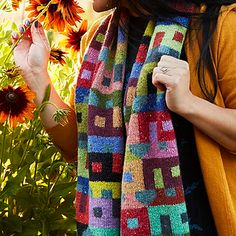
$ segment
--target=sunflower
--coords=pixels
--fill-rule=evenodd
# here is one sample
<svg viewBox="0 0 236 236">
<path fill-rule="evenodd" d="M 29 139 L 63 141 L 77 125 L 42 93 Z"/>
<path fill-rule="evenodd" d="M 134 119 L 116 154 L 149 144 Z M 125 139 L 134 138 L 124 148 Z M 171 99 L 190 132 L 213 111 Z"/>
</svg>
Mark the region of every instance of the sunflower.
<svg viewBox="0 0 236 236">
<path fill-rule="evenodd" d="M 68 37 L 66 39 L 61 41 L 60 44 L 61 45 L 68 49 L 70 48 L 72 51 L 72 56 L 75 56 L 76 53 L 79 52 L 80 48 L 80 44 L 82 36 L 86 33 L 88 25 L 88 24 L 87 20 L 84 20 L 81 24 L 80 28 L 78 30 L 72 29 L 74 28 L 69 29 L 67 33 L 64 34 Z"/>
<path fill-rule="evenodd" d="M 15 11 L 16 10 L 18 9 L 20 4 L 22 1 L 23 0 L 12 0 L 12 7 Z"/>
<path fill-rule="evenodd" d="M 52 48 L 50 52 L 50 56 L 49 60 L 53 63 L 55 64 L 59 64 L 60 63 L 62 65 L 66 64 L 66 63 L 64 59 L 65 59 L 65 56 L 66 52 L 63 52 L 61 49 L 57 48 Z"/>
<path fill-rule="evenodd" d="M 49 7 L 45 12 L 39 19 L 39 21 L 43 21 L 45 23 L 45 27 L 47 30 L 51 28 L 52 28 L 56 31 L 62 32 L 66 29 L 70 28 L 72 26 L 76 25 L 76 22 L 80 22 L 81 20 L 80 14 L 84 12 L 83 10 L 78 4 L 75 0 L 52 0 L 52 1 Z M 29 1 L 30 5 L 26 7 L 25 11 L 31 11 L 28 17 L 36 17 L 45 10 L 46 7 L 50 1 L 51 0 L 31 0 Z"/>
<path fill-rule="evenodd" d="M 35 99 L 35 93 L 28 89 L 29 88 L 25 85 L 20 86 L 16 88 L 13 88 L 13 86 L 8 85 L 8 87 L 2 88 L 0 91 L 0 123 L 4 123 L 7 119 L 9 119 L 10 125 L 11 127 L 15 128 L 18 122 L 19 123 L 24 123 L 27 118 L 31 120 L 32 118 L 33 120 L 33 111 L 36 107 L 36 106 L 33 102 L 34 97 Z"/>
</svg>

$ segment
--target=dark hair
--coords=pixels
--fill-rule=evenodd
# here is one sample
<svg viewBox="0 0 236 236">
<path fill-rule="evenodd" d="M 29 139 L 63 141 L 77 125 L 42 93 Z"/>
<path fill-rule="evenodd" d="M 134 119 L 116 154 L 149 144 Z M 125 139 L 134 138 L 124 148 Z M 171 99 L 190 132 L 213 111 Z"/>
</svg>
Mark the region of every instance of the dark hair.
<svg viewBox="0 0 236 236">
<path fill-rule="evenodd" d="M 220 9 L 222 5 L 229 5 L 236 2 L 236 0 L 190 0 L 186 1 L 186 4 L 190 2 L 196 4 L 199 8 L 203 3 L 206 7 L 206 11 L 202 13 L 193 13 L 183 12 L 171 6 L 170 1 L 162 0 L 129 0 L 129 3 L 133 11 L 137 12 L 141 16 L 146 17 L 141 13 L 140 8 L 145 10 L 150 13 L 152 17 L 159 19 L 165 19 L 177 15 L 188 16 L 192 18 L 196 18 L 199 27 L 197 28 L 201 29 L 202 35 L 202 45 L 200 57 L 197 66 L 198 74 L 198 78 L 199 84 L 203 94 L 210 102 L 214 102 L 217 92 L 217 76 L 214 67 L 211 51 L 210 45 L 212 40 L 212 37 L 215 31 L 219 14 L 220 14 Z M 207 87 L 205 79 L 205 74 L 204 72 L 207 67 L 211 74 L 211 78 L 213 86 L 212 88 Z M 196 29 L 196 25 L 193 27 Z"/>
</svg>

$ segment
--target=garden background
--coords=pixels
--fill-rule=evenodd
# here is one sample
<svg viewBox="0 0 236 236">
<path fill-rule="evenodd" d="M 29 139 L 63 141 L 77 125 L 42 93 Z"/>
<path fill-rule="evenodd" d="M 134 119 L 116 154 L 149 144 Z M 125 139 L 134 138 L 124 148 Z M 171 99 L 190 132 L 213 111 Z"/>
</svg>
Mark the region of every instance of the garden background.
<svg viewBox="0 0 236 236">
<path fill-rule="evenodd" d="M 69 101 L 70 87 L 76 77 L 78 70 L 79 43 L 82 35 L 86 30 L 86 23 L 81 27 L 83 20 L 88 18 L 88 26 L 101 15 L 93 12 L 91 1 L 86 0 L 77 2 L 72 0 L 0 0 L 0 236 L 5 235 L 29 236 L 40 235 L 47 236 L 76 235 L 75 212 L 74 205 L 76 182 L 76 164 L 65 162 L 59 150 L 53 145 L 52 141 L 42 127 L 39 117 L 39 112 L 48 101 L 50 89 L 47 90 L 42 106 L 36 109 L 33 103 L 33 94 L 25 87 L 19 68 L 15 65 L 12 51 L 15 46 L 11 41 L 12 30 L 19 32 L 18 26 L 33 12 L 34 20 L 39 19 L 47 30 L 47 34 L 51 47 L 51 54 L 49 66 L 49 72 L 55 87 L 63 99 L 67 102 Z M 60 123 L 66 122 L 67 110 L 58 110 L 54 117 Z M 66 20 L 71 10 L 73 19 Z M 28 104 L 28 110 L 25 109 L 25 104 Z M 23 98 L 26 102 L 21 104 Z M 86 12 L 82 14 L 82 8 Z"/>
</svg>

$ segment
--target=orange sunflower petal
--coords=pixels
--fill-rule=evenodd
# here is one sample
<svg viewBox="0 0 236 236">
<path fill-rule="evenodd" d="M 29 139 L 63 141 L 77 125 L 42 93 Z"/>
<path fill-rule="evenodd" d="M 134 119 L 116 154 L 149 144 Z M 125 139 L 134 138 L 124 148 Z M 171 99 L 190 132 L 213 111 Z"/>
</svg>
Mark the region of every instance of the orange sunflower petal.
<svg viewBox="0 0 236 236">
<path fill-rule="evenodd" d="M 4 123 L 7 119 L 8 118 L 8 114 L 7 114 L 3 112 L 1 112 L 0 115 L 0 123 Z"/>
</svg>

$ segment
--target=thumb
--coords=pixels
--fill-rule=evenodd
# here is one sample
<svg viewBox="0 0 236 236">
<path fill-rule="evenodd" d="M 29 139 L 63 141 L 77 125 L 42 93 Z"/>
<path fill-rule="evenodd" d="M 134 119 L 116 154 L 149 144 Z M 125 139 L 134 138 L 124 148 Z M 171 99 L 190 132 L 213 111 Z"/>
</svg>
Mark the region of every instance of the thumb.
<svg viewBox="0 0 236 236">
<path fill-rule="evenodd" d="M 49 42 L 46 36 L 43 28 L 40 22 L 36 20 L 33 24 L 32 23 L 31 30 L 32 40 L 33 44 L 43 47 L 44 47 L 49 50 L 50 50 Z"/>
</svg>

